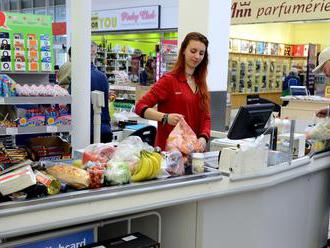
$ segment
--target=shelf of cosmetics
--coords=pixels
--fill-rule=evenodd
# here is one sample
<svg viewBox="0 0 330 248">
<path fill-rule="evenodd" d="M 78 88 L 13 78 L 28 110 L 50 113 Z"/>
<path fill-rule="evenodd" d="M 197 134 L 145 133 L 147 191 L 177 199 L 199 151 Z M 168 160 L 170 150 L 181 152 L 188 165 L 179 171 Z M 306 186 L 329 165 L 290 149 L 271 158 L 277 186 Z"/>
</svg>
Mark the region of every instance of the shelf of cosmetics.
<svg viewBox="0 0 330 248">
<path fill-rule="evenodd" d="M 239 55 L 230 53 L 228 69 L 228 91 L 234 93 L 247 93 L 270 92 L 282 92 L 282 83 L 285 76 L 288 75 L 290 68 L 296 68 L 298 71 L 300 76 L 304 78 L 307 70 L 307 60 L 304 58 L 297 58 L 293 59 L 287 58 L 265 57 L 257 56 L 248 56 L 243 54 Z"/>
</svg>

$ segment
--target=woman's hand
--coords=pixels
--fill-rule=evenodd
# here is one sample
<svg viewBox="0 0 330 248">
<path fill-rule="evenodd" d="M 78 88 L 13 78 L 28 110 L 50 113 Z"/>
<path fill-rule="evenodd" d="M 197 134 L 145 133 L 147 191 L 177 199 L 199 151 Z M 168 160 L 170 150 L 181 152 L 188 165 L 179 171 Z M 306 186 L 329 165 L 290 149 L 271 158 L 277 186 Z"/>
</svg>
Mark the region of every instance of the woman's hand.
<svg viewBox="0 0 330 248">
<path fill-rule="evenodd" d="M 204 152 L 206 148 L 206 143 L 207 143 L 205 138 L 204 137 L 200 137 L 199 139 L 198 137 L 199 148 L 195 151 L 198 152 Z"/>
<path fill-rule="evenodd" d="M 323 108 L 319 110 L 316 112 L 316 116 L 320 118 L 324 118 L 328 116 L 329 111 L 329 107 L 324 107 L 326 108 Z"/>
<path fill-rule="evenodd" d="M 184 118 L 184 116 L 180 114 L 172 113 L 170 114 L 168 114 L 168 119 L 167 123 L 170 125 L 174 126 L 177 125 L 178 122 L 183 118 Z"/>
</svg>

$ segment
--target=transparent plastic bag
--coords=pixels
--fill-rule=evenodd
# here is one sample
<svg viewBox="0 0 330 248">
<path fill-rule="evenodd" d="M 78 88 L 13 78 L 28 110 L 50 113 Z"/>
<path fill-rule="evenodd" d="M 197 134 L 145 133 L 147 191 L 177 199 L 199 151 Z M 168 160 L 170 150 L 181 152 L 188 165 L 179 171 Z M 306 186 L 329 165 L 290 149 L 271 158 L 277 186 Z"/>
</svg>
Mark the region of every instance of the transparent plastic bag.
<svg viewBox="0 0 330 248">
<path fill-rule="evenodd" d="M 112 158 L 112 156 L 116 150 L 116 148 L 113 143 L 108 143 L 102 144 L 104 143 L 99 143 L 97 144 L 92 144 L 86 147 L 83 156 L 82 162 L 85 164 L 89 162 L 93 162 L 106 163 Z"/>
<path fill-rule="evenodd" d="M 108 164 L 108 168 L 105 172 L 105 176 L 107 183 L 111 185 L 124 184 L 129 183 L 130 179 L 131 179 L 131 175 L 130 171 L 129 166 L 127 163 L 123 162 L 114 162 Z"/>
<path fill-rule="evenodd" d="M 316 140 L 329 140 L 330 138 L 330 118 L 325 118 L 320 121 L 313 127 L 309 127 L 306 131 L 306 138 Z"/>
<path fill-rule="evenodd" d="M 140 137 L 136 136 L 129 136 L 129 137 L 125 139 L 121 142 L 118 145 L 116 150 L 113 155 L 111 161 L 110 159 L 109 163 L 112 164 L 116 162 L 123 162 L 127 163 L 131 172 L 133 175 L 139 163 L 141 150 L 146 150 L 151 152 L 154 150 L 153 147 L 142 141 Z"/>
<path fill-rule="evenodd" d="M 193 152 L 203 152 L 203 146 L 198 140 L 196 135 L 189 125 L 186 122 L 183 118 L 182 118 L 171 132 L 168 138 L 167 137 L 166 147 L 166 151 L 179 151 L 185 155 L 191 154 Z"/>
<path fill-rule="evenodd" d="M 164 158 L 162 162 L 162 169 L 172 176 L 181 176 L 185 174 L 184 160 L 181 152 L 177 151 L 171 151 L 169 152 L 162 152 Z"/>
</svg>

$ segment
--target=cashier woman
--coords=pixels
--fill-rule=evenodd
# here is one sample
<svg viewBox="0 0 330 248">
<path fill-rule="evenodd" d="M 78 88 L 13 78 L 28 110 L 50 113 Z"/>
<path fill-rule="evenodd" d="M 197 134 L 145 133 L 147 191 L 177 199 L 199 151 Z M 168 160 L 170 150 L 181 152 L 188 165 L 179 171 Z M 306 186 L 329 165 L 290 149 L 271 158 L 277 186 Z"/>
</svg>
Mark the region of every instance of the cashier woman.
<svg viewBox="0 0 330 248">
<path fill-rule="evenodd" d="M 319 64 L 313 71 L 315 73 L 323 73 L 326 77 L 330 78 L 330 47 L 327 47 L 320 53 L 318 58 Z M 327 116 L 329 113 L 329 107 L 327 107 L 320 110 L 316 113 L 317 117 L 318 117 L 322 118 Z"/>
<path fill-rule="evenodd" d="M 194 32 L 187 34 L 181 45 L 177 61 L 172 71 L 161 77 L 153 86 L 136 104 L 136 113 L 144 118 L 158 121 L 158 126 L 155 145 L 165 150 L 166 141 L 170 133 L 182 117 L 185 120 L 195 133 L 204 149 L 210 136 L 210 114 L 209 107 L 210 103 L 206 79 L 208 60 L 208 40 L 204 35 Z M 153 108 L 157 104 L 157 110 Z"/>
</svg>

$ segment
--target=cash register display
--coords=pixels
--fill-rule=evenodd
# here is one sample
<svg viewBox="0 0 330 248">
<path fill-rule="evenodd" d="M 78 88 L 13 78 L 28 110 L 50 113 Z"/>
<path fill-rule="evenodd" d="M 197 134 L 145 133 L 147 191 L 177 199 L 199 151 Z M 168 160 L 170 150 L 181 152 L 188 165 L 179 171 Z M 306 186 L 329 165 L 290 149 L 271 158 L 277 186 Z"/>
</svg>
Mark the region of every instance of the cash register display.
<svg viewBox="0 0 330 248">
<path fill-rule="evenodd" d="M 256 137 L 260 135 L 265 131 L 265 127 L 274 108 L 274 104 L 252 104 L 254 105 L 249 105 L 241 107 L 240 108 L 229 131 L 227 135 L 229 139 L 242 139 Z"/>
</svg>

